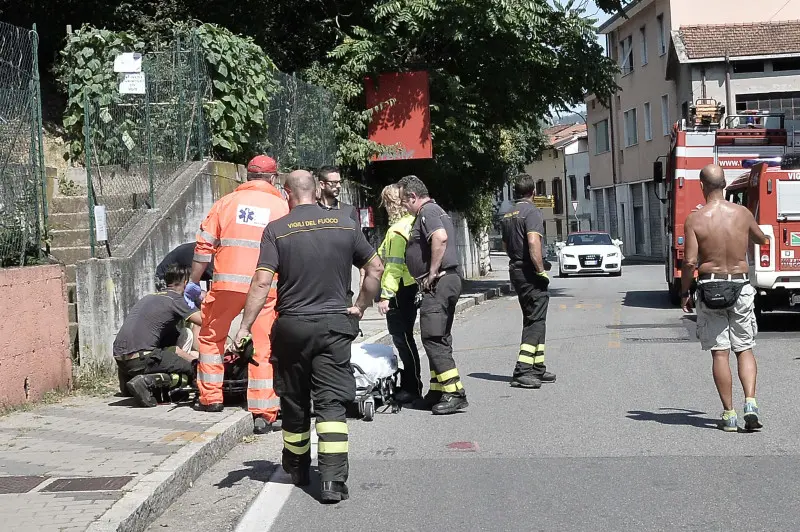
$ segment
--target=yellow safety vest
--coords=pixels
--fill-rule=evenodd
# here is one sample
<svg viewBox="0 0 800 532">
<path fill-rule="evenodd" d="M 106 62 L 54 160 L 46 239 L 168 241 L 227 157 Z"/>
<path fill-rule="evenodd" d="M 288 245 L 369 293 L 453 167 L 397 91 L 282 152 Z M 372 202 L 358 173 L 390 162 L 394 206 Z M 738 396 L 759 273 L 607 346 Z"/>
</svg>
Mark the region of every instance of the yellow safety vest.
<svg viewBox="0 0 800 532">
<path fill-rule="evenodd" d="M 406 245 L 409 238 L 415 217 L 409 214 L 405 216 L 391 226 L 378 250 L 379 255 L 384 263 L 385 267 L 381 282 L 381 299 L 389 299 L 394 297 L 399 288 L 401 280 L 404 286 L 409 286 L 417 283 L 406 267 L 405 260 Z"/>
</svg>

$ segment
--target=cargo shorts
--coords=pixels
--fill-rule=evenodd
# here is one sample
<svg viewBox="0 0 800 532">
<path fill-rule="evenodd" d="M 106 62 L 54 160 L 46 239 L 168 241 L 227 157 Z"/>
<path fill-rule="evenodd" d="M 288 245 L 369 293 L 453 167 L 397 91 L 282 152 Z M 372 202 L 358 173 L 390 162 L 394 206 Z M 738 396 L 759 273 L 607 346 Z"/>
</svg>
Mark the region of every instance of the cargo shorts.
<svg viewBox="0 0 800 532">
<path fill-rule="evenodd" d="M 756 345 L 755 340 L 758 331 L 754 307 L 756 291 L 754 287 L 748 283 L 742 290 L 734 306 L 727 309 L 710 309 L 701 300 L 697 301 L 697 337 L 700 341 L 703 350 L 732 350 L 736 353 L 751 349 Z"/>
</svg>

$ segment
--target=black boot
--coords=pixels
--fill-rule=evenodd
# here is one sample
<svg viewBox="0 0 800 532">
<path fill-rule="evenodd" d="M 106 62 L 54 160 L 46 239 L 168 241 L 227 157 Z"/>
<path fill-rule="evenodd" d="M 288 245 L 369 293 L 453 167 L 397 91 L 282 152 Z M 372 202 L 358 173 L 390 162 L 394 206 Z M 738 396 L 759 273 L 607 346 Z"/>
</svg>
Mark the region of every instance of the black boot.
<svg viewBox="0 0 800 532">
<path fill-rule="evenodd" d="M 523 374 L 512 377 L 510 384 L 512 388 L 513 387 L 531 389 L 539 389 L 542 384 L 542 380 L 534 374 Z"/>
<path fill-rule="evenodd" d="M 466 398 L 466 394 L 443 393 L 440 402 L 436 404 L 432 407 L 432 413 L 435 415 L 443 415 L 452 414 L 469 406 Z"/>
<path fill-rule="evenodd" d="M 340 481 L 323 481 L 321 487 L 321 501 L 324 503 L 337 503 L 341 501 L 349 499 L 349 491 L 345 483 Z"/>
<path fill-rule="evenodd" d="M 540 379 L 542 383 L 554 383 L 556 380 L 556 376 L 554 373 L 548 372 L 544 372 L 543 374 L 539 376 L 539 380 Z"/>
<path fill-rule="evenodd" d="M 405 405 L 406 404 L 411 404 L 421 398 L 419 395 L 403 389 L 398 389 L 394 394 L 394 398 L 395 402 Z"/>
<path fill-rule="evenodd" d="M 282 460 L 282 468 L 291 476 L 293 484 L 298 487 L 307 486 L 310 484 L 310 464 L 302 462 L 296 465 L 292 464 L 284 457 Z"/>
<path fill-rule="evenodd" d="M 200 411 L 215 413 L 221 412 L 225 409 L 223 403 L 214 403 L 206 405 L 199 403 L 196 409 Z"/>
<path fill-rule="evenodd" d="M 139 375 L 128 381 L 126 387 L 139 405 L 143 407 L 154 407 L 158 404 L 153 393 L 162 388 L 168 388 L 171 383 L 170 375 L 165 373 L 157 373 L 155 374 Z"/>
<path fill-rule="evenodd" d="M 429 409 L 433 407 L 434 405 L 439 403 L 442 399 L 442 391 L 435 391 L 429 390 L 423 398 L 424 406 Z"/>
</svg>

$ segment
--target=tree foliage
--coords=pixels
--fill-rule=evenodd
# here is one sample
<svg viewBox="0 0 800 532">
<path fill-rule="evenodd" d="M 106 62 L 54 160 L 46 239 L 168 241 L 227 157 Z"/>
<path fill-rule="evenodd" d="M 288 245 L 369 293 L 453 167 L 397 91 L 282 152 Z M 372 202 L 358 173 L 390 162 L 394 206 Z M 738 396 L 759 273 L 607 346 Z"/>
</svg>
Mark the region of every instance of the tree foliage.
<svg viewBox="0 0 800 532">
<path fill-rule="evenodd" d="M 442 0 L 386 0 L 370 8 L 371 23 L 341 33 L 341 42 L 329 55 L 328 63 L 313 69 L 317 78 L 326 79 L 317 71 L 326 71 L 343 103 L 338 115 L 348 123 L 339 127 L 342 139 L 339 157 L 343 162 L 362 166 L 371 147 L 365 139 L 363 78 L 380 72 L 426 70 L 430 75 L 431 125 L 435 157 L 430 161 L 376 163 L 374 175 L 384 182 L 396 179 L 399 174 L 417 172 L 446 206 L 465 211 L 474 227 L 487 225 L 486 200 L 508 176 L 532 158 L 542 145 L 537 123 L 553 109 L 566 109 L 581 102 L 587 90 L 606 100 L 614 91 L 616 66 L 597 44 L 593 24 L 578 6 L 552 6 L 545 0 L 467 0 L 455 3 Z"/>
<path fill-rule="evenodd" d="M 174 55 L 145 69 L 147 75 L 173 89 L 157 94 L 163 103 L 174 104 L 175 116 L 158 116 L 162 121 L 153 128 L 164 129 L 174 128 L 178 118 L 178 83 L 182 83 L 187 92 L 211 82 L 213 98 L 206 98 L 203 105 L 211 136 L 212 147 L 219 157 L 228 160 L 242 161 L 255 152 L 254 143 L 263 137 L 264 113 L 267 109 L 269 94 L 276 89 L 275 66 L 251 38 L 234 35 L 227 29 L 211 24 L 203 24 L 195 28 L 180 25 L 171 27 L 171 33 L 161 28 L 145 37 L 129 32 L 117 32 L 85 26 L 69 36 L 56 69 L 61 88 L 68 96 L 63 123 L 70 142 L 71 155 L 76 159 L 82 156 L 83 144 L 84 104 L 87 95 L 92 106 L 105 111 L 122 100 L 117 88 L 118 76 L 113 70 L 114 59 L 119 53 L 135 51 L 145 53 L 145 62 L 151 59 L 146 55 L 157 47 L 160 52 L 172 50 L 175 38 L 190 40 L 196 36 L 199 62 L 207 62 L 207 68 L 193 68 L 191 60 L 182 60 Z M 118 138 L 127 130 L 144 127 L 127 119 L 99 129 L 94 133 L 108 138 L 108 142 L 98 143 L 108 149 L 114 146 L 124 152 L 124 147 Z M 98 157 L 102 163 L 117 160 L 112 153 L 99 153 Z"/>
</svg>

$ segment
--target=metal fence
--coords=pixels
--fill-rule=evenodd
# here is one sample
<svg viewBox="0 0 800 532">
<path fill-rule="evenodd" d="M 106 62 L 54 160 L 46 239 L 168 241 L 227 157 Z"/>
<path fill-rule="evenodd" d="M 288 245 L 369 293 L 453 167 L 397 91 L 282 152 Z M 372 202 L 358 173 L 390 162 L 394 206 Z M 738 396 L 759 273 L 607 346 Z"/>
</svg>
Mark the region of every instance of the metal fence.
<svg viewBox="0 0 800 532">
<path fill-rule="evenodd" d="M 265 136 L 261 141 L 264 150 L 277 161 L 282 170 L 297 168 L 316 168 L 334 163 L 337 147 L 335 139 L 333 114 L 335 102 L 333 94 L 324 88 L 303 82 L 293 75 L 275 72 L 279 87 L 270 97 L 264 111 L 266 128 Z"/>
<path fill-rule="evenodd" d="M 37 59 L 38 37 L 36 31 L 17 27 L 0 22 L 0 266 L 4 267 L 31 264 L 41 257 L 41 248 L 47 239 L 46 228 L 47 209 L 42 145 L 43 141 L 41 110 L 41 100 Z"/>
<path fill-rule="evenodd" d="M 210 153 L 208 126 L 203 114 L 203 105 L 211 99 L 211 84 L 205 61 L 195 37 L 191 35 L 164 45 L 154 44 L 153 50 L 143 55 L 142 70 L 145 77 L 144 94 L 116 94 L 108 106 L 86 98 L 84 108 L 84 161 L 87 173 L 91 254 L 97 256 L 97 235 L 105 241 L 106 253 L 110 254 L 112 245 L 121 241 L 140 210 L 158 207 L 160 193 L 183 164 L 202 158 Z"/>
</svg>

